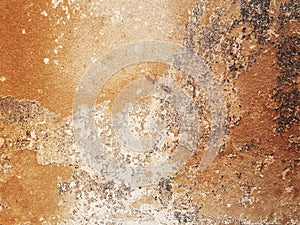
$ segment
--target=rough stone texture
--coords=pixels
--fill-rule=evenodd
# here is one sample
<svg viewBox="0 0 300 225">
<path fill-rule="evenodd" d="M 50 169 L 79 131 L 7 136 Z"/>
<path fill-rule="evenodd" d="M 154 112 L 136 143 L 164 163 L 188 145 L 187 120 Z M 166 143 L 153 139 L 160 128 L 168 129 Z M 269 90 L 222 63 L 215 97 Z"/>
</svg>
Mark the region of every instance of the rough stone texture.
<svg viewBox="0 0 300 225">
<path fill-rule="evenodd" d="M 0 0 L 0 128 L 0 224 L 185 224 L 300 224 L 300 140 L 299 117 L 300 111 L 299 80 L 299 24 L 300 6 L 298 1 L 291 0 L 191 1 L 53 1 L 10 1 Z M 193 81 L 159 63 L 147 63 L 125 68 L 108 81 L 99 96 L 99 112 L 103 112 L 101 107 L 110 107 L 118 92 L 133 80 L 144 76 L 151 80 L 161 76 L 166 76 L 182 84 L 195 100 L 203 119 L 201 125 L 204 131 L 199 148 L 187 164 L 173 178 L 163 179 L 157 184 L 136 188 L 116 184 L 106 180 L 82 160 L 74 142 L 71 112 L 75 88 L 88 66 L 100 56 L 123 43 L 143 40 L 162 40 L 185 45 L 204 60 L 216 76 L 227 103 L 227 131 L 223 146 L 214 162 L 204 171 L 199 171 L 198 167 L 209 128 L 209 112 L 201 93 L 194 95 L 196 88 Z M 98 126 L 105 128 L 105 121 Z"/>
</svg>

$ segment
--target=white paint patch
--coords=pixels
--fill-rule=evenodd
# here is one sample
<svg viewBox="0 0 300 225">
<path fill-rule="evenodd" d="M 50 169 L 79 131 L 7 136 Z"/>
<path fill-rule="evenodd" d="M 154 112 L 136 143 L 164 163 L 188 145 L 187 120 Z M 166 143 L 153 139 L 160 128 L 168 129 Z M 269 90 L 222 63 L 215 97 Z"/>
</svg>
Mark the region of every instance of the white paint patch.
<svg viewBox="0 0 300 225">
<path fill-rule="evenodd" d="M 53 8 L 57 8 L 60 4 L 63 4 L 64 0 L 52 0 L 52 2 Z"/>
<path fill-rule="evenodd" d="M 45 64 L 49 64 L 50 63 L 50 59 L 48 58 L 44 58 L 43 61 Z"/>
<path fill-rule="evenodd" d="M 2 82 L 6 81 L 6 77 L 2 76 L 0 78 L 1 83 Z"/>
<path fill-rule="evenodd" d="M 48 14 L 44 9 L 41 13 L 42 15 L 46 17 L 47 15 L 48 17 Z"/>
</svg>

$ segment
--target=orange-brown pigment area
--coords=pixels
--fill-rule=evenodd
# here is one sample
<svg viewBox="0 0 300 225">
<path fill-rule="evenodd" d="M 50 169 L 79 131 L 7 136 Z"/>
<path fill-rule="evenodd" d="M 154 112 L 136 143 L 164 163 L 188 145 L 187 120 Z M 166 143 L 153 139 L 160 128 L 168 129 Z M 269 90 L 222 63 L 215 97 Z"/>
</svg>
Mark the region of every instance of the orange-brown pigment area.
<svg viewBox="0 0 300 225">
<path fill-rule="evenodd" d="M 9 167 L 4 174 L 2 170 L 0 174 L 1 179 L 0 186 L 0 204 L 2 208 L 0 212 L 0 224 L 13 224 L 22 223 L 30 221 L 31 223 L 38 224 L 44 220 L 49 222 L 54 223 L 60 220 L 59 216 L 64 212 L 64 208 L 58 203 L 65 201 L 65 197 L 59 195 L 58 186 L 58 182 L 63 181 L 69 181 L 71 174 L 71 169 L 62 165 L 38 165 L 35 151 L 10 151 L 5 153 L 1 152 L 1 159 L 2 163 Z"/>
<path fill-rule="evenodd" d="M 91 62 L 91 57 L 93 52 L 97 52 L 97 57 L 104 53 L 100 51 L 107 51 L 106 47 L 101 46 L 101 42 L 106 43 L 114 33 L 108 34 L 104 37 L 98 37 L 101 27 L 104 26 L 103 17 L 81 19 L 81 14 L 89 14 L 88 9 L 89 3 L 79 2 L 76 6 L 81 6 L 80 10 L 75 9 L 75 3 L 71 5 L 64 3 L 69 9 L 71 20 L 66 19 L 66 12 L 62 10 L 62 5 L 60 4 L 54 9 L 51 1 L 24 0 L 18 1 L 8 1 L 2 0 L 0 3 L 1 8 L 0 25 L 0 62 L 0 77 L 6 77 L 5 82 L 0 82 L 0 95 L 6 96 L 10 95 L 18 99 L 24 99 L 37 100 L 45 107 L 63 117 L 71 114 L 72 110 L 72 104 L 76 87 L 80 78 L 86 71 Z M 175 10 L 174 17 L 174 23 L 178 24 L 178 29 L 172 35 L 172 41 L 176 35 L 180 41 L 184 31 L 184 22 L 188 16 L 187 10 L 195 1 L 187 1 L 189 2 L 174 4 L 165 2 L 165 6 L 169 6 L 171 10 Z M 122 37 L 124 43 L 142 40 L 133 40 L 129 37 Z M 62 46 L 57 55 L 53 51 L 58 45 Z M 56 44 L 55 41 L 62 33 L 63 37 Z M 47 57 L 50 61 L 48 65 L 43 61 Z M 109 17 L 105 25 L 110 26 Z M 75 34 L 74 29 L 83 31 Z M 54 60 L 58 60 L 58 65 L 55 65 Z M 44 10 L 48 16 L 43 16 Z M 152 39 L 151 36 L 145 39 Z M 97 41 L 94 40 L 97 35 Z"/>
<path fill-rule="evenodd" d="M 220 157 L 219 159 L 224 166 L 217 167 L 226 177 L 222 179 L 214 174 L 215 186 L 219 186 L 224 185 L 232 188 L 234 185 L 240 189 L 242 182 L 252 187 L 259 187 L 259 190 L 253 192 L 252 196 L 256 200 L 253 204 L 246 207 L 236 204 L 240 196 L 246 195 L 240 190 L 231 189 L 230 193 L 226 193 L 223 199 L 226 204 L 222 207 L 215 208 L 216 201 L 209 203 L 209 206 L 216 209 L 212 214 L 216 216 L 226 212 L 238 218 L 241 213 L 245 213 L 253 222 L 269 218 L 271 222 L 275 213 L 279 214 L 279 221 L 285 224 L 287 217 L 281 216 L 286 213 L 286 208 L 289 204 L 299 200 L 299 177 L 296 169 L 287 176 L 287 178 L 283 178 L 282 173 L 287 166 L 287 162 L 293 163 L 299 154 L 289 147 L 288 137 L 292 134 L 296 134 L 297 130 L 295 126 L 285 134 L 280 134 L 276 132 L 277 123 L 274 119 L 276 113 L 272 107 L 273 101 L 271 98 L 272 90 L 277 85 L 276 74 L 279 72 L 274 68 L 275 54 L 273 49 L 267 49 L 268 51 L 261 55 L 250 71 L 243 74 L 236 80 L 236 86 L 239 90 L 238 94 L 244 113 L 243 117 L 237 126 L 229 129 L 230 137 L 230 141 L 227 143 L 224 156 L 229 158 Z M 268 156 L 272 156 L 274 160 L 273 164 L 268 165 L 266 158 Z M 294 185 L 293 193 L 287 193 L 285 189 Z M 232 208 L 226 208 L 228 203 L 233 205 Z M 213 174 L 214 165 L 210 170 Z M 289 212 L 293 215 L 295 212 Z M 277 212 L 273 211 L 277 208 Z M 234 155 L 231 159 L 231 154 Z"/>
<path fill-rule="evenodd" d="M 54 56 L 53 50 L 56 46 L 55 40 L 62 31 L 68 32 L 69 27 L 56 24 L 57 18 L 65 14 L 57 9 L 53 10 L 51 1 L 32 1 L 28 0 L 16 1 L 9 1 L 1 0 L 0 3 L 0 37 L 0 77 L 6 77 L 5 81 L 0 83 L 0 95 L 6 96 L 10 95 L 18 99 L 25 99 L 36 100 L 46 107 L 50 110 L 63 116 L 69 114 L 71 106 L 74 87 L 74 81 L 66 79 L 52 61 Z M 46 57 L 52 60 L 48 65 L 44 61 Z M 47 12 L 48 16 L 42 16 L 43 9 Z M 59 57 L 65 57 L 63 54 Z"/>
<path fill-rule="evenodd" d="M 0 63 L 0 77 L 6 77 L 5 81 L 0 83 L 0 95 L 6 96 L 9 95 L 13 96 L 17 99 L 25 99 L 36 100 L 40 102 L 51 110 L 64 116 L 66 111 L 65 107 L 70 108 L 72 101 L 73 80 L 66 82 L 64 77 L 61 76 L 57 68 L 52 64 L 44 64 L 43 58 L 49 58 L 53 53 L 49 51 L 55 48 L 54 40 L 61 29 L 60 25 L 53 26 L 54 19 L 57 12 L 51 16 L 51 8 L 46 6 L 46 4 L 51 5 L 51 1 L 8 1 L 2 0 L 0 3 Z M 59 216 L 64 212 L 64 208 L 57 205 L 65 200 L 64 197 L 59 195 L 58 186 L 59 181 L 68 181 L 71 176 L 71 169 L 62 165 L 38 165 L 36 157 L 37 153 L 33 151 L 26 151 L 10 150 L 5 152 L 0 149 L 0 161 L 10 166 L 11 168 L 8 174 L 0 172 L 0 204 L 2 209 L 0 212 L 0 224 L 16 224 L 30 221 L 31 223 L 38 224 L 44 220 L 54 223 L 60 220 Z M 41 16 L 41 13 L 45 8 L 48 12 L 48 17 Z M 69 98 L 62 98 L 65 94 Z M 54 85 L 59 83 L 65 85 Z"/>
</svg>

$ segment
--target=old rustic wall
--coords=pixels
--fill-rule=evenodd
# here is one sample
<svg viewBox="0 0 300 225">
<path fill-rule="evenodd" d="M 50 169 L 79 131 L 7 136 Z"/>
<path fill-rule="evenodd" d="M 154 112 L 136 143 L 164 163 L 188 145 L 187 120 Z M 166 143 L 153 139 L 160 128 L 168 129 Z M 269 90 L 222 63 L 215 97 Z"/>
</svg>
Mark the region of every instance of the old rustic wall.
<svg viewBox="0 0 300 225">
<path fill-rule="evenodd" d="M 300 224 L 300 130 L 299 126 L 300 108 L 299 79 L 300 57 L 299 19 L 300 3 L 293 0 L 247 0 L 205 1 L 139 0 L 125 1 L 99 0 L 79 1 L 73 0 L 31 1 L 0 0 L 0 224 L 6 225 L 15 224 Z M 144 77 L 153 82 L 161 77 L 167 77 L 176 81 L 189 93 L 198 107 L 201 118 L 200 126 L 203 131 L 198 148 L 188 162 L 174 177 L 163 179 L 158 183 L 147 186 L 135 187 L 120 185 L 106 179 L 83 160 L 75 144 L 72 119 L 73 99 L 80 80 L 91 65 L 101 56 L 124 44 L 147 40 L 163 41 L 182 45 L 191 50 L 203 60 L 215 76 L 226 103 L 226 133 L 218 155 L 206 170 L 200 171 L 198 167 L 210 129 L 209 108 L 200 92 L 195 95 L 198 85 L 192 80 L 187 80 L 182 72 L 170 68 L 165 64 L 156 62 L 142 63 L 124 68 L 118 72 L 106 83 L 99 96 L 96 112 L 100 135 L 108 144 L 110 140 L 109 118 L 105 118 L 106 110 L 111 110 L 113 101 L 121 90 L 135 80 Z M 164 116 L 165 120 L 176 121 L 177 116 L 173 108 L 155 101 L 146 99 L 144 103 L 152 105 L 150 117 Z M 171 144 L 167 150 L 156 154 L 164 158 L 175 147 Z M 179 132 L 175 124 L 170 135 L 175 139 Z M 121 149 L 120 145 L 110 144 L 109 152 Z M 138 135 L 146 135 L 139 126 Z M 142 111 L 138 111 L 137 117 L 143 117 Z"/>
</svg>

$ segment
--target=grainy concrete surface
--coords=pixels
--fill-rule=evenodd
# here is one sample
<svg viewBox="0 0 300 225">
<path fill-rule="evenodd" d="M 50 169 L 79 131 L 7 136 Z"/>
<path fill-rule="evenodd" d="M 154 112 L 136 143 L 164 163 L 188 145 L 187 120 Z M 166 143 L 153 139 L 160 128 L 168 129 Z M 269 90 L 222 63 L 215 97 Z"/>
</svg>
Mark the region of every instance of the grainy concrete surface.
<svg viewBox="0 0 300 225">
<path fill-rule="evenodd" d="M 177 1 L 145 0 L 121 1 L 103 0 L 77 1 L 73 0 L 31 1 L 0 0 L 0 224 L 230 224 L 300 224 L 300 133 L 299 54 L 300 50 L 299 25 L 300 4 L 297 0 L 289 0 Z M 187 79 L 182 72 L 161 63 L 142 63 L 127 67 L 118 72 L 107 82 L 99 95 L 95 118 L 99 129 L 99 136 L 106 143 L 113 141 L 110 137 L 109 120 L 106 116 L 119 92 L 136 79 L 144 77 L 153 82 L 160 77 L 167 77 L 177 82 L 190 94 L 198 108 L 201 121 L 199 125 L 203 131 L 198 148 L 188 162 L 174 177 L 163 179 L 158 183 L 138 188 L 118 184 L 106 179 L 83 160 L 75 144 L 72 117 L 72 105 L 77 86 L 88 68 L 101 56 L 123 44 L 146 40 L 165 41 L 182 45 L 191 50 L 202 59 L 214 74 L 223 93 L 227 109 L 226 134 L 218 155 L 207 169 L 201 172 L 198 168 L 210 130 L 210 115 L 206 100 L 198 90 L 195 81 Z M 174 147 L 178 133 L 177 116 L 173 108 L 154 99 L 144 99 L 143 104 L 153 106 L 144 118 L 162 117 L 172 125 L 166 144 L 150 160 L 154 162 L 168 156 Z M 149 159 L 140 153 L 135 157 L 122 158 L 122 146 L 112 142 L 109 149 L 119 160 L 141 163 Z M 137 118 L 144 116 L 140 107 L 132 115 L 132 121 L 136 121 L 137 136 L 143 137 L 147 135 Z"/>
</svg>

